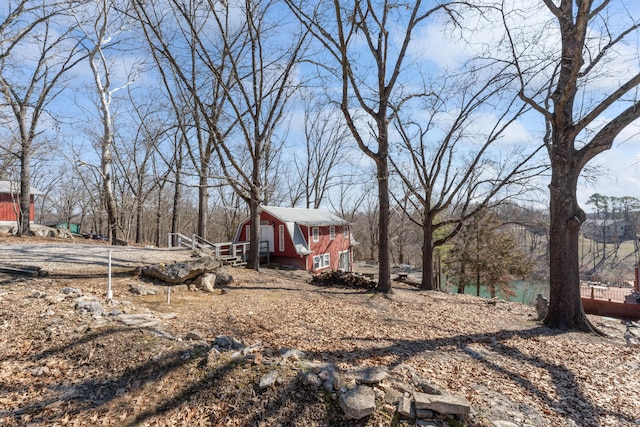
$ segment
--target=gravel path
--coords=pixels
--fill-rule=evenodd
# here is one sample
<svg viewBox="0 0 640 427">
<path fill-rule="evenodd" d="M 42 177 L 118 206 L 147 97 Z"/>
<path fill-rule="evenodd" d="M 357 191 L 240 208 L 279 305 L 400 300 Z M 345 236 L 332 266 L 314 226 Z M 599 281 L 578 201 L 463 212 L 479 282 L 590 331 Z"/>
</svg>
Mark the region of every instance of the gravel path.
<svg viewBox="0 0 640 427">
<path fill-rule="evenodd" d="M 191 250 L 182 249 L 128 247 L 78 243 L 68 244 L 36 244 L 26 243 L 12 244 L 1 243 L 0 248 L 0 266 L 37 266 L 53 274 L 106 273 L 108 266 L 109 252 L 110 252 L 113 271 L 131 270 L 137 267 L 155 263 L 178 261 L 189 259 L 192 254 Z"/>
</svg>

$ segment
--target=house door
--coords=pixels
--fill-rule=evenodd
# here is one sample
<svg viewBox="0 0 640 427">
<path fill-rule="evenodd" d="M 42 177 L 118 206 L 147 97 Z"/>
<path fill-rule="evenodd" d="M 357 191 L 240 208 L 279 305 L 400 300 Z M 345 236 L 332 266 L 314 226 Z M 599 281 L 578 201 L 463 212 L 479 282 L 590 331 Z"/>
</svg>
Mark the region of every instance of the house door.
<svg viewBox="0 0 640 427">
<path fill-rule="evenodd" d="M 274 252 L 274 226 L 272 225 L 260 225 L 260 241 L 267 241 L 268 243 L 269 248 L 269 252 Z"/>
<path fill-rule="evenodd" d="M 350 271 L 349 267 L 350 261 L 350 251 L 346 251 L 340 252 L 339 257 L 339 269 L 345 271 Z"/>
</svg>

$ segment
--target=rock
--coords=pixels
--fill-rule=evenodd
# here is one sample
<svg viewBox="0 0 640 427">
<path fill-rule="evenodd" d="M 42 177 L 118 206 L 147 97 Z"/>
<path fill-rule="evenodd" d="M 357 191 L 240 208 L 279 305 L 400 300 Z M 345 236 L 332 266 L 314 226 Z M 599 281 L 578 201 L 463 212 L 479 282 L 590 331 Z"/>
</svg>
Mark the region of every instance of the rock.
<svg viewBox="0 0 640 427">
<path fill-rule="evenodd" d="M 453 395 L 433 395 L 415 392 L 414 394 L 414 398 L 416 410 L 421 409 L 429 409 L 437 412 L 441 414 L 460 415 L 468 415 L 471 411 L 471 407 L 467 399 L 461 396 Z"/>
<path fill-rule="evenodd" d="M 219 335 L 215 337 L 214 342 L 213 344 L 219 348 L 230 349 L 232 345 L 232 339 L 225 335 Z"/>
<path fill-rule="evenodd" d="M 125 325 L 130 327 L 147 328 L 154 328 L 161 325 L 161 321 L 151 314 L 122 314 L 116 317 L 116 319 Z"/>
<path fill-rule="evenodd" d="M 197 289 L 201 290 L 205 292 L 213 293 L 216 282 L 217 275 L 213 273 L 206 273 L 197 277 L 194 283 Z"/>
<path fill-rule="evenodd" d="M 129 290 L 130 292 L 135 294 L 144 296 L 145 295 L 155 295 L 159 293 L 156 289 L 149 286 L 147 286 L 140 284 L 134 283 L 130 283 L 128 284 Z"/>
<path fill-rule="evenodd" d="M 278 371 L 274 370 L 263 376 L 260 380 L 259 385 L 259 389 L 261 390 L 270 387 L 274 385 L 278 376 Z"/>
<path fill-rule="evenodd" d="M 416 409 L 415 412 L 415 417 L 419 419 L 430 419 L 434 417 L 434 413 L 432 410 L 426 409 Z"/>
<path fill-rule="evenodd" d="M 215 286 L 224 286 L 230 284 L 233 280 L 233 278 L 229 271 L 227 267 L 221 267 L 216 270 Z"/>
<path fill-rule="evenodd" d="M 193 341 L 201 341 L 205 339 L 204 335 L 199 331 L 195 330 L 192 330 L 185 335 L 184 340 Z"/>
<path fill-rule="evenodd" d="M 538 294 L 536 298 L 536 302 L 535 306 L 537 314 L 537 320 L 542 320 L 547 316 L 548 310 L 548 302 L 546 298 L 541 294 Z"/>
<path fill-rule="evenodd" d="M 414 414 L 413 410 L 412 399 L 408 397 L 403 396 L 398 400 L 397 410 L 398 414 L 402 417 L 407 418 L 414 418 Z"/>
<path fill-rule="evenodd" d="M 345 374 L 346 377 L 354 379 L 358 382 L 362 384 L 376 384 L 382 381 L 387 377 L 388 373 L 387 368 L 383 366 L 375 366 L 373 367 L 367 367 L 359 368 L 348 370 Z"/>
<path fill-rule="evenodd" d="M 75 305 L 75 309 L 81 312 L 89 313 L 95 315 L 102 316 L 105 312 L 104 307 L 99 302 L 95 301 L 78 301 Z"/>
<path fill-rule="evenodd" d="M 375 411 L 375 394 L 372 388 L 364 385 L 360 385 L 355 389 L 345 393 L 340 396 L 339 403 L 347 418 L 358 420 L 370 415 Z"/>
<path fill-rule="evenodd" d="M 322 381 L 316 374 L 312 373 L 305 373 L 303 379 L 303 383 L 306 385 L 311 385 L 315 387 L 319 387 L 322 386 Z"/>
<path fill-rule="evenodd" d="M 497 420 L 493 421 L 492 422 L 493 426 L 496 427 L 519 427 L 518 425 L 509 421 Z"/>
<path fill-rule="evenodd" d="M 261 341 L 260 341 L 242 349 L 242 354 L 245 356 L 259 351 L 262 350 L 263 346 Z"/>
<path fill-rule="evenodd" d="M 435 387 L 427 383 L 423 382 L 421 384 L 420 382 L 420 387 L 424 393 L 434 395 L 443 395 L 442 391 Z"/>
<path fill-rule="evenodd" d="M 82 290 L 77 288 L 70 287 L 66 287 L 61 290 L 62 295 L 63 294 L 72 297 L 78 297 L 83 295 Z"/>
<path fill-rule="evenodd" d="M 182 284 L 187 281 L 194 279 L 202 274 L 212 272 L 221 266 L 221 261 L 206 257 L 195 260 L 180 262 L 176 262 L 168 265 L 160 264 L 151 265 L 142 269 L 142 274 L 149 277 L 173 284 Z"/>
<path fill-rule="evenodd" d="M 295 361 L 299 361 L 306 358 L 306 354 L 296 349 L 290 349 L 285 352 L 282 356 L 283 359 L 289 359 Z"/>
</svg>

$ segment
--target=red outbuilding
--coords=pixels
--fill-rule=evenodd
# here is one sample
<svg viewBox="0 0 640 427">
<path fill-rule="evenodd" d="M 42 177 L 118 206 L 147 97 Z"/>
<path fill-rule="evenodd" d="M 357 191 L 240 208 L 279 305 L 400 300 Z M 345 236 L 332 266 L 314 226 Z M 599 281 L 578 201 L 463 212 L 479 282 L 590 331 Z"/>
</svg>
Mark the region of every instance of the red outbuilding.
<svg viewBox="0 0 640 427">
<path fill-rule="evenodd" d="M 315 272 L 326 270 L 336 270 L 351 271 L 353 241 L 351 237 L 349 222 L 327 211 L 315 209 L 289 208 L 263 206 L 260 217 L 260 242 L 268 242 L 268 247 L 270 262 L 286 265 L 305 270 Z M 240 223 L 235 238 L 236 242 L 249 241 L 250 220 L 247 219 Z"/>
<path fill-rule="evenodd" d="M 8 225 L 15 226 L 17 223 L 17 217 L 19 210 L 19 198 L 20 186 L 18 182 L 4 181 L 0 181 L 0 225 Z M 30 199 L 30 222 L 34 222 L 34 195 L 41 195 L 45 194 L 31 186 Z"/>
</svg>

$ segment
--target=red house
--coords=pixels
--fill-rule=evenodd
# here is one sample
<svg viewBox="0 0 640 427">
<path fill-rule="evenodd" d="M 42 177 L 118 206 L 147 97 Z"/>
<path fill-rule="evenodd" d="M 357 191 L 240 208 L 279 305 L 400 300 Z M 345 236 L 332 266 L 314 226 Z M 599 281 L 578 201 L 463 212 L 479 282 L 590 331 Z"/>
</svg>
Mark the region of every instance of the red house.
<svg viewBox="0 0 640 427">
<path fill-rule="evenodd" d="M 352 245 L 349 223 L 345 220 L 326 211 L 315 209 L 289 208 L 263 206 L 260 218 L 260 242 L 268 242 L 270 261 L 314 272 L 318 272 L 329 269 L 336 270 L 351 271 L 352 261 L 351 249 Z M 249 241 L 250 220 L 247 219 L 240 223 L 235 238 L 236 242 Z"/>
<path fill-rule="evenodd" d="M 17 213 L 19 210 L 19 198 L 20 186 L 18 182 L 4 181 L 0 181 L 0 225 L 8 225 L 15 226 L 17 223 Z M 43 195 L 44 193 L 32 187 L 30 195 L 30 222 L 33 222 L 35 217 L 34 200 L 34 195 Z"/>
</svg>

